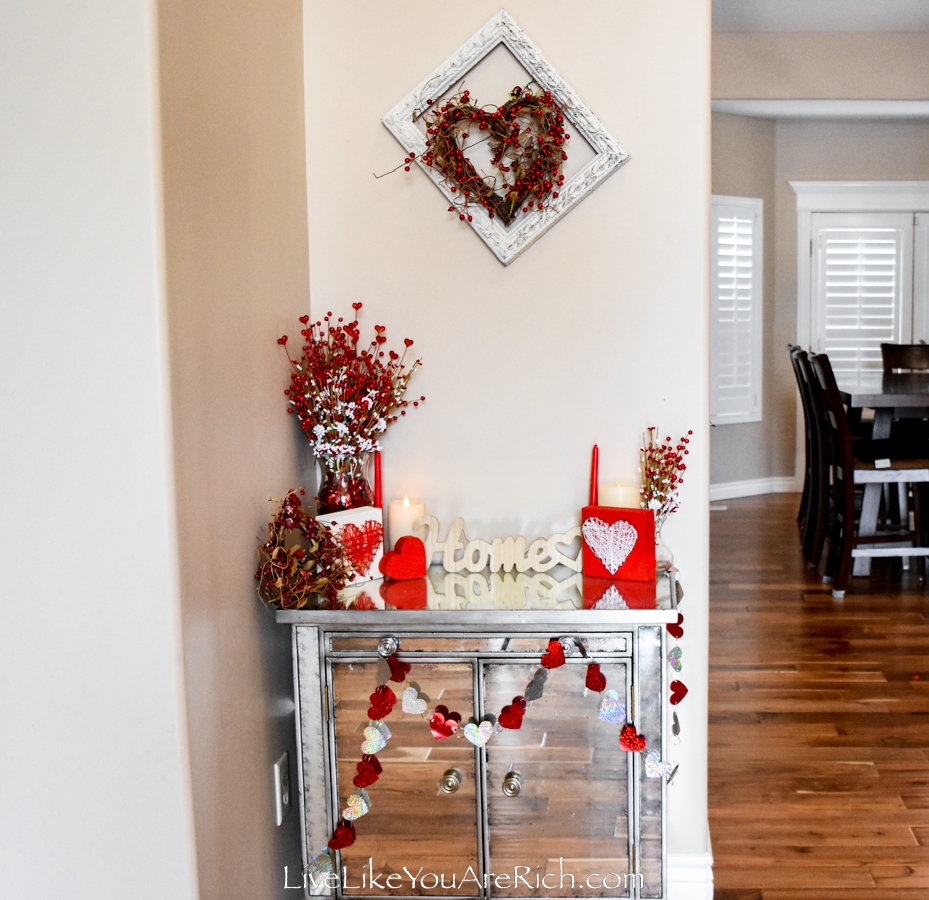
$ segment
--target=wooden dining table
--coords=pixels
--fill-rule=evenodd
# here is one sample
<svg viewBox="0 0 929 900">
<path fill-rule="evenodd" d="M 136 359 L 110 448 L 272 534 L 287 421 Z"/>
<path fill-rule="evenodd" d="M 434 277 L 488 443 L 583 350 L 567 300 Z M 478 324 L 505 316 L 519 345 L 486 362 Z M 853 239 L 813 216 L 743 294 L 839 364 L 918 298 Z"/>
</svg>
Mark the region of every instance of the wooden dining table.
<svg viewBox="0 0 929 900">
<path fill-rule="evenodd" d="M 844 403 L 848 406 L 850 415 L 860 415 L 863 410 L 870 409 L 874 412 L 871 434 L 872 439 L 879 440 L 890 438 L 893 419 L 912 418 L 929 418 L 929 372 L 885 374 L 879 371 L 872 373 L 861 373 L 854 379 L 842 379 L 837 372 L 837 382 Z M 865 488 L 858 534 L 863 535 L 876 533 L 880 502 L 881 484 L 866 484 Z M 870 558 L 863 557 L 854 560 L 853 575 L 870 575 Z"/>
</svg>

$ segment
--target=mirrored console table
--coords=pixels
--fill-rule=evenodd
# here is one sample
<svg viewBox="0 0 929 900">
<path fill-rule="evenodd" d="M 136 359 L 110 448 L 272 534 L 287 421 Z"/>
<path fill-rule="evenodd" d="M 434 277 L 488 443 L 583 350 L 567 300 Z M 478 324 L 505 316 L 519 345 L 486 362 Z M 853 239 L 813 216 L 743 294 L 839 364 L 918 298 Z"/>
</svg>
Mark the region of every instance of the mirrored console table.
<svg viewBox="0 0 929 900">
<path fill-rule="evenodd" d="M 355 822 L 357 837 L 352 845 L 331 853 L 336 874 L 327 888 L 305 881 L 307 892 L 347 897 L 477 897 L 481 898 L 590 897 L 662 898 L 666 896 L 666 780 L 646 774 L 643 754 L 619 747 L 619 726 L 600 719 L 601 696 L 584 685 L 588 665 L 594 661 L 625 707 L 627 720 L 661 758 L 666 745 L 668 682 L 665 625 L 675 621 L 681 592 L 674 570 L 647 584 L 585 578 L 572 572 L 455 575 L 434 570 L 417 582 L 373 582 L 346 590 L 330 608 L 278 611 L 277 621 L 292 627 L 299 752 L 298 772 L 305 864 L 326 848 L 352 791 L 379 666 L 379 643 L 387 636 L 400 642 L 396 658 L 411 665 L 404 683 L 387 682 L 399 700 L 385 722 L 392 736 L 377 754 L 383 773 L 367 789 L 371 809 Z M 528 704 L 519 730 L 499 727 L 480 748 L 458 734 L 439 740 L 432 735 L 428 719 L 438 703 L 461 714 L 463 724 L 499 712 L 527 690 L 553 637 L 567 650 L 565 664 L 548 672 L 542 696 Z M 411 681 L 430 699 L 424 715 L 404 713 L 399 698 Z"/>
</svg>

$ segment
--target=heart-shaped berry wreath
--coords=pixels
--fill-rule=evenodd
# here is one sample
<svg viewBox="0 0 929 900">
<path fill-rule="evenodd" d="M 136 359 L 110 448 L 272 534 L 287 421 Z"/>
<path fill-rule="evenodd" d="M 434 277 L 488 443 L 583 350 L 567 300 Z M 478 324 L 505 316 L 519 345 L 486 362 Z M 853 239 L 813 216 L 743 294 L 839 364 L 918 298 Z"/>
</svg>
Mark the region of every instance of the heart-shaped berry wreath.
<svg viewBox="0 0 929 900">
<path fill-rule="evenodd" d="M 424 114 L 428 137 L 421 163 L 435 168 L 442 174 L 451 192 L 458 193 L 461 200 L 449 210 L 460 212 L 459 218 L 471 220 L 469 208 L 473 202 L 484 206 L 492 219 L 497 216 L 508 226 L 519 213 L 543 208 L 548 198 L 558 198 L 558 189 L 564 182 L 562 167 L 567 155 L 563 148 L 570 136 L 565 133 L 563 112 L 549 91 L 535 91 L 517 86 L 511 91 L 509 100 L 498 108 L 477 107 L 466 90 Z M 491 163 L 500 174 L 501 186 L 494 176 L 481 176 L 464 153 L 472 129 L 488 133 L 492 156 Z"/>
</svg>

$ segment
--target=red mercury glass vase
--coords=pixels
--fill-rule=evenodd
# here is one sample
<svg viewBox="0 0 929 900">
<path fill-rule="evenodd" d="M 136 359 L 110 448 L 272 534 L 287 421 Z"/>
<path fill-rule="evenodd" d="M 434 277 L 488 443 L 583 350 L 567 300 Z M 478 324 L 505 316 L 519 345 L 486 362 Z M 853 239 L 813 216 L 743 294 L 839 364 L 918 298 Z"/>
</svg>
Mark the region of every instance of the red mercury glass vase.
<svg viewBox="0 0 929 900">
<path fill-rule="evenodd" d="M 317 514 L 326 514 L 338 511 L 373 505 L 373 490 L 366 476 L 366 467 L 367 457 L 362 455 L 337 458 L 329 456 L 318 457 L 322 470 L 322 475 L 317 498 Z"/>
</svg>

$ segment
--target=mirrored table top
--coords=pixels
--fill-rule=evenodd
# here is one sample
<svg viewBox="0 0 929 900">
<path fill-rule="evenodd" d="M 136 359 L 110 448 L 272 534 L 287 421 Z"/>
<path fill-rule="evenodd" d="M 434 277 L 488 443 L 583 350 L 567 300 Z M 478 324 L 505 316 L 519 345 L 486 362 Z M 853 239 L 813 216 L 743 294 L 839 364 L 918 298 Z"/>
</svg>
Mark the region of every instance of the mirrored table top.
<svg viewBox="0 0 929 900">
<path fill-rule="evenodd" d="M 378 627 L 391 623 L 407 625 L 458 625 L 527 624 L 566 621 L 568 617 L 593 624 L 656 624 L 677 621 L 677 603 L 682 593 L 676 579 L 676 570 L 659 575 L 655 581 L 641 582 L 591 577 L 560 567 L 547 572 L 475 573 L 448 573 L 440 566 L 431 567 L 425 578 L 403 581 L 380 579 L 345 588 L 335 602 L 324 602 L 320 607 L 277 611 L 277 622 L 285 624 L 354 624 Z"/>
</svg>

